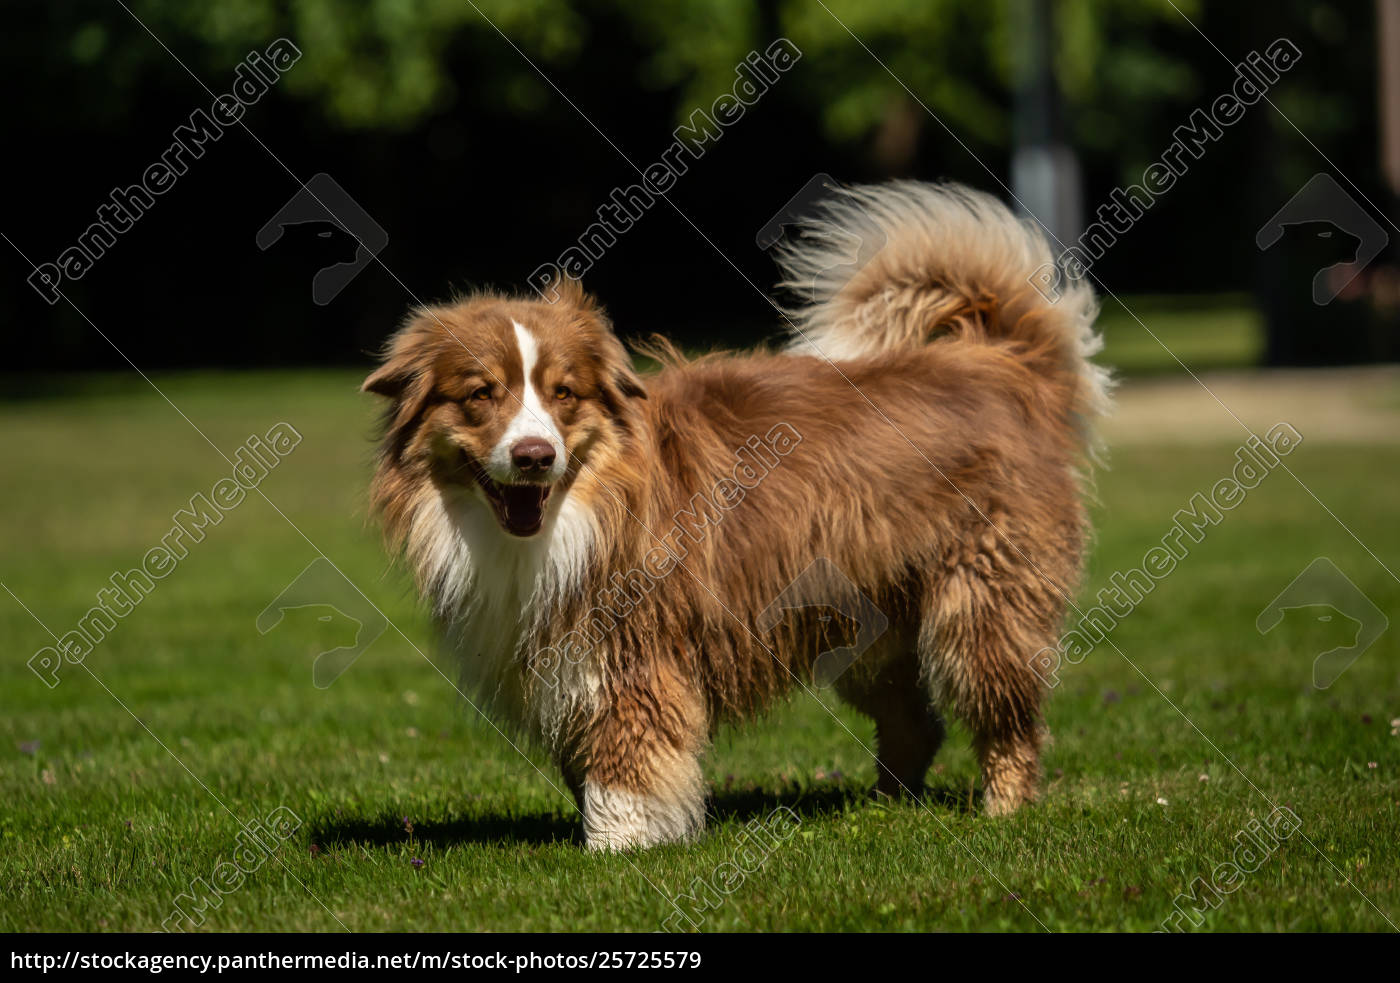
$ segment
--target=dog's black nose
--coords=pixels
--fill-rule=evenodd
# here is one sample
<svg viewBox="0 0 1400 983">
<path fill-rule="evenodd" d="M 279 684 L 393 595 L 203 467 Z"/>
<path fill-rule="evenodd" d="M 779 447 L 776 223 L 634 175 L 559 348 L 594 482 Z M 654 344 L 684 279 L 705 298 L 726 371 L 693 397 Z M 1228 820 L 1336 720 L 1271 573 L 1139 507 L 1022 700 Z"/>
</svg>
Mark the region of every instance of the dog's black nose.
<svg viewBox="0 0 1400 983">
<path fill-rule="evenodd" d="M 523 474 L 531 476 L 540 475 L 549 470 L 555 461 L 554 447 L 546 440 L 539 438 L 527 438 L 515 444 L 511 450 L 513 464 Z"/>
</svg>

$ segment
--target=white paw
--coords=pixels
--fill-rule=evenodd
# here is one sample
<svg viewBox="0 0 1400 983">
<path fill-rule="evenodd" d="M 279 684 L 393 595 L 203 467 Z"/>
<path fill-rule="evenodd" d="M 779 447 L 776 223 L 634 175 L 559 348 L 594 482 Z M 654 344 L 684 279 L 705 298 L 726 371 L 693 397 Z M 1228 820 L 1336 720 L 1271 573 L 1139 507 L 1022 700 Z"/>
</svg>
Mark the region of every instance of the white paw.
<svg viewBox="0 0 1400 983">
<path fill-rule="evenodd" d="M 584 829 L 586 844 L 589 850 L 623 850 L 649 847 L 665 843 L 692 840 L 703 829 L 703 806 L 700 800 L 690 801 L 691 797 L 671 799 L 606 787 L 587 780 L 584 786 Z"/>
</svg>

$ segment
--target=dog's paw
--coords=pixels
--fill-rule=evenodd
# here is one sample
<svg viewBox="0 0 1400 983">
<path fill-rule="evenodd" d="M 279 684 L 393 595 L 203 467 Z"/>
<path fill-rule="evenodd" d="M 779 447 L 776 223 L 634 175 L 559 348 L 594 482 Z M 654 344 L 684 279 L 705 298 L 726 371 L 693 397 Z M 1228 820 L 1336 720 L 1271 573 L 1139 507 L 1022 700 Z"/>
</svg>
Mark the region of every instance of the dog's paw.
<svg viewBox="0 0 1400 983">
<path fill-rule="evenodd" d="M 584 832 L 587 849 L 598 851 L 618 851 L 646 848 L 672 842 L 687 842 L 693 840 L 703 828 L 703 803 L 632 792 L 618 788 L 608 788 L 587 781 L 584 792 Z"/>
<path fill-rule="evenodd" d="M 1035 791 L 1017 787 L 1008 788 L 989 788 L 983 796 L 983 810 L 986 815 L 995 817 L 1011 815 L 1023 806 L 1034 802 L 1036 798 Z"/>
</svg>

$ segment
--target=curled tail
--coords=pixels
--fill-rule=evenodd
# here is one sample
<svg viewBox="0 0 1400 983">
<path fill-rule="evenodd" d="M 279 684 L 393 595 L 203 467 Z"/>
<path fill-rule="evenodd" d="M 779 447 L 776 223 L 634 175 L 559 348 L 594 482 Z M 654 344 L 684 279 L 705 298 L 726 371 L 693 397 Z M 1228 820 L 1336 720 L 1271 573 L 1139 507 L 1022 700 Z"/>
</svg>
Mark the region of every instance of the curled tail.
<svg viewBox="0 0 1400 983">
<path fill-rule="evenodd" d="M 1065 381 L 1072 400 L 1068 410 L 1078 419 L 1088 441 L 1093 421 L 1108 411 L 1111 385 L 1107 371 L 1090 360 L 1103 344 L 1092 328 L 1098 305 L 1090 287 L 1081 280 L 1069 280 L 1052 302 L 1035 287 L 1054 258 L 1038 227 L 1020 220 L 994 196 L 958 185 L 904 181 L 839 189 L 778 253 L 783 286 L 811 299 L 811 305 L 789 312 L 795 330 L 790 349 L 840 360 L 919 347 L 943 337 L 1003 346 L 1034 371 Z"/>
</svg>

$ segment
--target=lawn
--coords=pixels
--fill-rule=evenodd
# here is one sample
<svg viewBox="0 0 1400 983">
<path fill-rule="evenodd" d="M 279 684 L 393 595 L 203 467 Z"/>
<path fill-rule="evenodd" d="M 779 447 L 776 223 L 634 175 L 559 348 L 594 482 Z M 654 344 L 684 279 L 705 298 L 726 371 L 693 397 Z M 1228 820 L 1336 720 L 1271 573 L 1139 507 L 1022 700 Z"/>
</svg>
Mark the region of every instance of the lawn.
<svg viewBox="0 0 1400 983">
<path fill-rule="evenodd" d="M 987 820 L 975 808 L 976 771 L 966 732 L 954 727 L 920 804 L 869 802 L 871 725 L 842 708 L 803 696 L 747 730 L 721 732 L 707 764 L 714 791 L 710 827 L 700 842 L 632 855 L 591 855 L 580 850 L 577 817 L 545 761 L 525 758 L 462 703 L 431 660 L 443 662 L 402 573 L 387 564 L 364 509 L 373 409 L 351 372 L 156 375 L 155 381 L 191 422 L 133 376 L 26 387 L 63 393 L 0 404 L 0 452 L 7 464 L 0 508 L 1 579 L 0 614 L 6 653 L 0 673 L 0 931 L 157 930 L 198 880 L 221 887 L 202 917 L 202 931 L 657 930 L 680 908 L 701 931 L 1155 930 L 1199 876 L 1222 886 L 1200 930 L 1391 930 L 1400 913 L 1400 635 L 1393 626 L 1325 691 L 1311 685 L 1314 655 L 1350 637 L 1342 624 L 1293 619 L 1262 635 L 1255 617 L 1314 558 L 1325 555 L 1394 620 L 1400 611 L 1398 583 L 1287 472 L 1273 471 L 1079 665 L 1065 666 L 1049 707 L 1044 802 L 1005 820 Z M 79 666 L 65 665 L 51 689 L 24 664 L 50 637 L 73 629 L 112 574 L 130 569 L 169 531 L 174 513 L 231 471 L 191 423 L 227 454 L 284 420 L 303 437 L 261 484 L 261 491 L 231 510 Z M 1098 532 L 1084 603 L 1117 570 L 1137 566 L 1171 528 L 1175 512 L 1231 472 L 1235 443 L 1119 447 L 1099 481 Z M 1400 446 L 1305 442 L 1286 464 L 1390 569 L 1400 569 L 1400 527 L 1393 521 Z M 393 625 L 328 689 L 312 686 L 313 655 L 345 641 L 337 624 L 295 611 L 264 635 L 254 622 L 320 549 L 381 607 Z M 1215 870 L 1238 853 L 1238 835 L 1282 805 L 1300 826 L 1221 881 Z M 275 856 L 229 877 L 243 824 L 259 822 Z M 781 805 L 795 815 L 779 836 L 752 834 Z M 730 862 L 758 852 L 757 869 L 736 878 Z M 295 829 L 276 834 L 278 817 L 292 815 Z"/>
<path fill-rule="evenodd" d="M 1178 373 L 1183 362 L 1194 371 L 1248 367 L 1258 364 L 1264 350 L 1264 327 L 1261 317 L 1243 295 L 1217 294 L 1213 295 L 1136 295 L 1119 299 L 1103 297 L 1097 326 L 1104 338 L 1103 361 L 1123 374 Z M 1158 339 L 1165 340 L 1176 358 L 1166 352 Z"/>
</svg>

